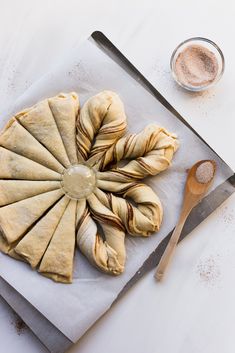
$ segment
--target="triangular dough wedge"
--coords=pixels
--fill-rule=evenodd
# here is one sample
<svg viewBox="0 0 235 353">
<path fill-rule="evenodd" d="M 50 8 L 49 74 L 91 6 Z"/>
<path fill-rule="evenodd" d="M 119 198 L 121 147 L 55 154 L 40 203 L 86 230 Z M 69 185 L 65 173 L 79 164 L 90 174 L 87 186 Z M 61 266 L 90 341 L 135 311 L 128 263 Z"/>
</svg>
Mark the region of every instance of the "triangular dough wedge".
<svg viewBox="0 0 235 353">
<path fill-rule="evenodd" d="M 57 282 L 70 283 L 72 282 L 73 262 L 75 246 L 75 234 L 76 212 L 76 201 L 71 200 L 66 209 L 55 232 L 46 252 L 42 260 L 39 268 L 39 272 Z"/>
<path fill-rule="evenodd" d="M 8 253 L 11 248 L 11 247 L 3 236 L 1 232 L 0 233 L 0 251 L 4 253 Z"/>
<path fill-rule="evenodd" d="M 9 122 L 0 136 L 0 145 L 18 154 L 26 157 L 47 167 L 59 173 L 62 173 L 64 168 L 53 155 L 32 136 L 17 120 L 13 118 Z"/>
<path fill-rule="evenodd" d="M 63 195 L 63 191 L 60 189 L 38 195 L 0 208 L 0 229 L 4 237 L 9 244 L 13 244 L 16 240 L 20 239 L 29 228 L 31 226 L 40 218 L 47 209 L 51 206 Z"/>
<path fill-rule="evenodd" d="M 71 164 L 77 164 L 78 162 L 76 148 L 76 126 L 75 128 L 77 114 L 79 109 L 79 102 L 78 97 L 76 93 L 72 92 L 67 94 L 62 93 L 52 98 L 48 99 L 49 105 L 52 112 L 63 141 L 65 148 Z"/>
<path fill-rule="evenodd" d="M 37 266 L 43 256 L 61 218 L 68 204 L 69 200 L 70 199 L 65 196 L 40 220 L 36 224 L 24 237 L 18 244 L 15 249 L 14 249 L 16 253 L 22 257 L 34 268 Z"/>
<path fill-rule="evenodd" d="M 68 157 L 66 152 L 59 132 L 47 100 L 45 100 L 38 103 L 34 106 L 19 113 L 15 117 L 36 139 L 40 142 L 66 167 L 70 164 Z"/>
<path fill-rule="evenodd" d="M 26 262 L 26 260 L 22 257 L 16 253 L 14 248 L 12 248 L 9 252 L 8 250 L 8 255 L 13 258 L 17 260 Z"/>
<path fill-rule="evenodd" d="M 59 181 L 36 181 L 14 180 L 0 180 L 0 206 L 4 206 L 30 197 L 50 191 L 58 189 L 62 186 Z"/>
<path fill-rule="evenodd" d="M 2 147 L 0 147 L 0 179 L 14 179 L 37 180 L 60 180 L 62 175 L 37 163 L 27 158 L 17 154 Z"/>
</svg>

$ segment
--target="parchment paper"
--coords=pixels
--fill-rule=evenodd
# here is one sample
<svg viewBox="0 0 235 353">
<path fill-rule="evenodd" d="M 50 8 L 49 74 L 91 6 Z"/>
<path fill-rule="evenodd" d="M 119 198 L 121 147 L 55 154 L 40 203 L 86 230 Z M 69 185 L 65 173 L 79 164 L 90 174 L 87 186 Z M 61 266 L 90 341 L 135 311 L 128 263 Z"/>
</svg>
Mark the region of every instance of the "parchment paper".
<svg viewBox="0 0 235 353">
<path fill-rule="evenodd" d="M 160 232 L 147 239 L 126 237 L 127 257 L 125 273 L 118 277 L 111 277 L 101 273 L 92 267 L 86 259 L 77 251 L 75 256 L 74 277 L 73 284 L 68 285 L 55 283 L 31 270 L 29 266 L 0 253 L 0 275 L 70 339 L 75 343 L 85 332 L 110 306 L 120 291 L 159 243 L 173 228 L 176 223 L 182 201 L 183 189 L 186 176 L 186 169 L 190 167 L 197 161 L 201 159 L 216 159 L 218 170 L 213 187 L 214 188 L 231 175 L 219 158 L 204 145 L 201 140 L 163 107 L 158 101 L 97 47 L 95 43 L 87 40 L 82 46 L 73 50 L 64 62 L 27 90 L 1 122 L 1 128 L 11 114 L 35 103 L 43 98 L 51 96 L 63 91 L 78 91 L 81 103 L 91 96 L 104 89 L 113 90 L 119 94 L 124 103 L 128 119 L 129 131 L 134 132 L 141 131 L 148 123 L 156 123 L 177 134 L 181 145 L 173 160 L 172 167 L 158 176 L 146 179 L 147 183 L 154 189 L 162 201 L 164 209 L 164 219 Z"/>
</svg>

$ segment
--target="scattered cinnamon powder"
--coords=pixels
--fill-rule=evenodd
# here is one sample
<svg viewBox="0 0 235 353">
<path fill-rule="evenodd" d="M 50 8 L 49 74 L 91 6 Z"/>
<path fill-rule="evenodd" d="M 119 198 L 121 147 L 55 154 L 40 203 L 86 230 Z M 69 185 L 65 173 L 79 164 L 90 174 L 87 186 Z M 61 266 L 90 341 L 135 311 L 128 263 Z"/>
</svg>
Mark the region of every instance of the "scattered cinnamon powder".
<svg viewBox="0 0 235 353">
<path fill-rule="evenodd" d="M 217 59 L 214 53 L 205 47 L 201 45 L 189 45 L 180 53 L 176 59 L 175 66 L 175 72 L 177 76 L 179 81 L 186 86 L 191 86 L 195 87 L 206 86 L 214 81 L 218 73 L 219 68 Z"/>
<path fill-rule="evenodd" d="M 21 318 L 15 313 L 14 314 L 14 318 L 11 323 L 14 327 L 18 335 L 20 335 L 24 332 L 27 327 L 27 326 Z"/>
<path fill-rule="evenodd" d="M 205 259 L 206 260 L 201 260 L 197 266 L 197 272 L 199 276 L 200 281 L 208 286 L 214 286 L 218 280 L 221 274 L 220 271 L 218 264 L 218 260 L 219 254 L 215 257 L 211 256 Z"/>
<path fill-rule="evenodd" d="M 227 207 L 229 206 L 224 206 L 221 211 L 221 214 L 223 222 L 227 225 L 230 225 L 234 223 L 235 225 L 235 212 L 232 208 L 232 210 Z"/>
</svg>

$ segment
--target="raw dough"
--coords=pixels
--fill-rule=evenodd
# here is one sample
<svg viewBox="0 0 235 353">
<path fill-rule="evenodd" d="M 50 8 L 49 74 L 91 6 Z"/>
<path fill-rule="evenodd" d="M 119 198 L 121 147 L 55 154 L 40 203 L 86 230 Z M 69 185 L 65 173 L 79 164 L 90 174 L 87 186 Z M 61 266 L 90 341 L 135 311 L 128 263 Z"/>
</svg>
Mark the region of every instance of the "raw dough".
<svg viewBox="0 0 235 353">
<path fill-rule="evenodd" d="M 45 276 L 57 282 L 72 283 L 74 253 L 76 245 L 92 264 L 108 274 L 119 275 L 124 271 L 126 258 L 125 235 L 148 237 L 160 228 L 163 215 L 162 205 L 158 197 L 150 187 L 139 181 L 145 177 L 158 174 L 170 166 L 174 154 L 178 147 L 178 141 L 175 135 L 156 125 L 150 125 L 138 134 L 125 135 L 127 123 L 123 104 L 116 93 L 109 91 L 104 91 L 87 100 L 79 112 L 79 100 L 76 93 L 63 93 L 38 103 L 32 107 L 21 112 L 11 119 L 0 136 L 0 250 L 13 258 L 27 262 Z M 81 170 L 86 171 L 82 177 L 85 191 L 77 185 L 81 179 Z M 122 159 L 127 163 L 121 166 Z M 72 175 L 75 186 L 71 181 Z M 90 181 L 92 175 L 92 186 Z"/>
</svg>

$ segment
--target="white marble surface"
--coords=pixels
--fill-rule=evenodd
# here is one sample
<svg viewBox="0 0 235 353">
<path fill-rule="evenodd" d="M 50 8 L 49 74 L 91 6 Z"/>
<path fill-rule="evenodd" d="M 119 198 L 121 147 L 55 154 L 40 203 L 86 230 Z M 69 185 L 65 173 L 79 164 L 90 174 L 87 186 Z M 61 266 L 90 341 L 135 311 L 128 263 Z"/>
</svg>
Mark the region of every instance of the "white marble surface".
<svg viewBox="0 0 235 353">
<path fill-rule="evenodd" d="M 152 82 L 231 166 L 235 170 L 234 141 L 234 104 L 235 53 L 233 39 L 235 32 L 234 22 L 235 6 L 233 1 L 226 0 L 222 1 L 200 0 L 194 2 L 186 0 L 172 1 L 137 0 L 101 1 L 82 0 L 66 1 L 0 0 L 0 89 L 1 105 L 6 106 L 15 100 L 27 87 L 55 64 L 71 46 L 85 38 L 94 30 L 102 30 Z M 164 352 L 169 353 L 235 353 L 235 337 L 233 333 L 235 310 L 233 303 L 235 295 L 235 196 L 232 196 L 180 245 L 164 283 L 156 285 L 151 272 L 147 275 L 84 336 L 70 351 L 75 353 L 114 353 L 122 351 L 140 353 Z M 189 37 L 198 35 L 210 38 L 218 43 L 224 52 L 226 61 L 226 69 L 224 77 L 214 89 L 206 93 L 194 95 L 184 92 L 176 86 L 170 76 L 169 61 L 171 52 L 179 42 Z M 20 333 L 16 331 L 13 324 L 14 316 L 5 303 L 0 300 L 0 351 L 11 353 L 22 351 L 26 353 L 44 353 L 45 349 L 27 329 Z"/>
</svg>

